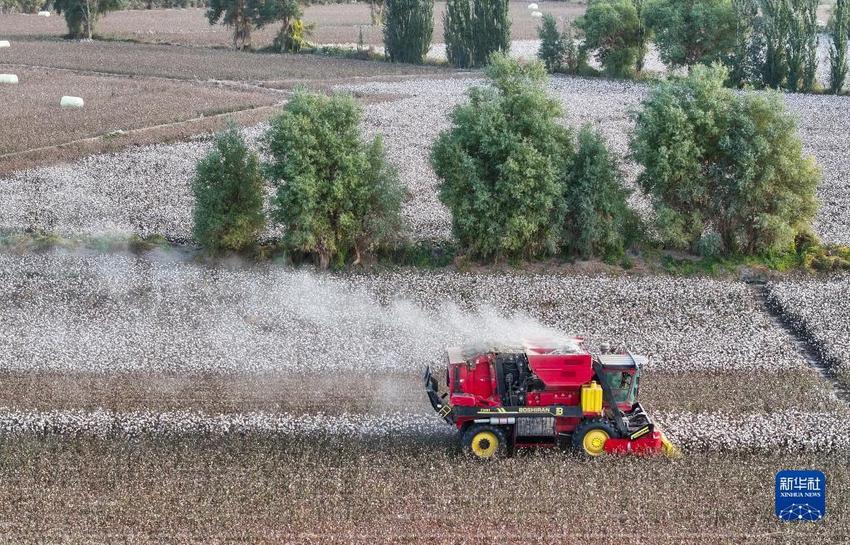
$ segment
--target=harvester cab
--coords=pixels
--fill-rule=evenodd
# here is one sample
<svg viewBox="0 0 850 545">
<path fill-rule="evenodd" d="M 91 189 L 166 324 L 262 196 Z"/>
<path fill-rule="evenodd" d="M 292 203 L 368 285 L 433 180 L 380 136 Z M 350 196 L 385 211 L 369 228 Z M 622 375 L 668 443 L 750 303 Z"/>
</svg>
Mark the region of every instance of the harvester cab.
<svg viewBox="0 0 850 545">
<path fill-rule="evenodd" d="M 638 401 L 641 369 L 648 359 L 627 352 L 591 354 L 585 349 L 582 339 L 577 338 L 564 342 L 542 342 L 526 343 L 521 347 L 498 347 L 490 349 L 448 349 L 446 355 L 446 370 L 444 388 L 428 366 L 425 372 L 425 388 L 431 404 L 439 416 L 458 429 L 464 451 L 481 458 L 490 458 L 509 454 L 518 448 L 566 446 L 592 458 L 604 454 L 664 454 L 677 457 L 678 452 L 657 427 Z"/>
</svg>

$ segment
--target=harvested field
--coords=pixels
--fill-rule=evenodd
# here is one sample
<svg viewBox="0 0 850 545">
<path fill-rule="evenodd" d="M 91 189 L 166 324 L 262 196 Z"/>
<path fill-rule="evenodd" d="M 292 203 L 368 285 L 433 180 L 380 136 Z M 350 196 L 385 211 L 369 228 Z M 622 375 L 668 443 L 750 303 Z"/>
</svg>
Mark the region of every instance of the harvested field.
<svg viewBox="0 0 850 545">
<path fill-rule="evenodd" d="M 159 234 L 173 240 L 190 239 L 191 219 L 189 184 L 194 163 L 208 148 L 206 142 L 198 141 L 170 146 L 160 146 L 95 158 L 57 168 L 46 168 L 23 172 L 0 180 L 0 186 L 10 198 L 0 204 L 0 227 L 13 230 L 40 229 L 75 235 L 97 233 L 105 221 L 120 231 L 144 235 Z M 437 197 L 437 180 L 429 164 L 430 145 L 439 132 L 448 127 L 448 114 L 453 106 L 463 100 L 468 87 L 481 81 L 466 79 L 412 80 L 402 82 L 361 84 L 344 86 L 364 96 L 394 97 L 399 100 L 375 102 L 365 109 L 365 132 L 383 135 L 390 159 L 397 165 L 409 193 L 402 210 L 409 233 L 417 240 L 447 240 L 450 236 L 450 216 Z M 811 96 L 790 94 L 784 96 L 790 110 L 799 118 L 800 133 L 806 152 L 815 156 L 825 175 L 818 192 L 822 205 L 814 223 L 817 232 L 828 242 L 850 244 L 850 217 L 845 212 L 850 203 L 850 126 L 846 121 L 850 97 Z M 588 122 L 601 130 L 621 158 L 627 155 L 629 134 L 633 126 L 630 115 L 647 95 L 648 87 L 642 84 L 592 79 L 555 77 L 550 90 L 563 103 L 567 113 L 564 122 L 576 127 Z M 107 207 L 70 207 L 53 192 L 73 186 L 75 195 L 87 202 L 97 203 L 106 185 L 113 186 L 112 170 L 123 171 L 122 185 L 128 189 L 112 190 L 117 200 Z M 639 192 L 632 197 L 632 206 L 646 215 L 648 202 Z M 623 166 L 631 181 L 638 173 L 636 165 L 627 162 Z M 248 132 L 254 136 L 264 129 L 261 125 Z M 124 198 L 122 191 L 132 192 L 133 198 Z M 150 163 L 161 165 L 157 170 L 147 167 Z M 38 212 L 49 207 L 50 216 Z M 169 177 L 161 176 L 161 170 L 169 171 Z M 54 188 L 49 192 L 30 189 Z"/>
<path fill-rule="evenodd" d="M 264 90 L 197 84 L 167 80 L 147 79 L 81 74 L 58 70 L 21 68 L 16 71 L 21 81 L 13 91 L 4 92 L 4 107 L 0 113 L 0 123 L 4 128 L 0 137 L 0 156 L 107 134 L 114 131 L 124 131 L 271 105 L 284 99 L 282 94 Z M 86 102 L 84 109 L 61 109 L 58 100 L 64 95 L 81 96 Z"/>
<path fill-rule="evenodd" d="M 352 81 L 361 78 L 368 78 L 451 73 L 448 68 L 394 64 L 385 62 L 335 58 L 309 54 L 284 54 L 241 52 L 229 50 L 110 42 L 68 42 L 60 40 L 34 41 L 17 41 L 13 47 L 5 50 L 0 57 L 0 65 L 61 68 L 74 70 L 116 74 L 194 80 L 220 80 L 250 82 L 270 82 L 277 86 Z"/>
<path fill-rule="evenodd" d="M 127 10 L 108 14 L 98 23 L 98 33 L 104 37 L 148 43 L 166 43 L 199 46 L 230 46 L 232 42 L 232 31 L 222 25 L 210 26 L 206 18 L 204 8 L 189 9 Z M 379 45 L 383 43 L 382 30 L 371 25 L 368 4 L 355 4 L 337 4 L 309 6 L 305 10 L 305 21 L 315 25 L 312 41 L 322 44 L 357 43 L 362 27 L 364 44 Z M 67 32 L 62 17 L 41 18 L 28 15 L 0 15 L 0 28 L 12 28 L 11 37 L 60 36 Z M 537 38 L 538 20 L 531 17 L 527 2 L 513 0 L 511 4 L 512 36 L 517 40 Z M 585 7 L 579 2 L 542 2 L 543 11 L 571 19 L 584 12 Z M 254 32 L 254 47 L 270 46 L 279 29 L 277 25 Z M 437 2 L 435 6 L 435 22 L 433 42 L 443 42 L 443 14 L 446 2 Z"/>
<path fill-rule="evenodd" d="M 392 371 L 308 370 L 303 372 L 269 371 L 259 373 L 191 374 L 142 371 L 105 373 L 90 372 L 0 371 L 0 407 L 14 407 L 20 410 L 39 412 L 80 410 L 89 411 L 103 410 L 121 413 L 144 411 L 165 412 L 195 411 L 209 414 L 257 412 L 300 414 L 326 414 L 336 416 L 353 413 L 374 415 L 387 413 L 408 412 L 432 416 L 432 409 L 423 394 L 421 377 L 415 368 L 408 371 Z M 641 387 L 641 398 L 646 406 L 663 413 L 688 413 L 761 414 L 769 412 L 798 410 L 810 413 L 846 410 L 846 405 L 836 397 L 833 386 L 812 370 L 799 368 L 750 376 L 737 371 L 680 372 L 648 369 Z M 754 395 L 754 392 L 771 392 L 770 396 Z"/>
<path fill-rule="evenodd" d="M 845 389 L 850 390 L 850 358 L 847 348 L 850 343 L 850 276 L 845 275 L 829 279 L 800 279 L 772 282 L 768 286 L 768 301 L 784 318 L 818 353 L 826 366 L 842 383 Z"/>
<path fill-rule="evenodd" d="M 441 439 L 413 443 L 407 438 L 360 441 L 313 438 L 309 441 L 276 440 L 250 435 L 244 437 L 119 440 L 28 438 L 0 442 L 0 516 L 4 520 L 3 539 L 22 544 L 58 541 L 69 543 L 113 542 L 116 535 L 131 543 L 380 543 L 497 541 L 507 535 L 539 543 L 572 543 L 592 536 L 597 543 L 841 543 L 850 537 L 850 476 L 844 455 L 772 453 L 751 454 L 695 454 L 675 463 L 656 459 L 607 459 L 602 463 L 543 453 L 523 456 L 494 465 L 463 460 Z M 776 471 L 790 467 L 818 467 L 827 473 L 829 514 L 819 525 L 781 524 L 770 515 L 773 507 L 773 479 Z M 563 500 L 578 487 L 590 491 L 580 502 Z M 600 538 L 600 523 L 610 529 Z M 493 493 L 505 487 L 510 494 Z"/>
</svg>

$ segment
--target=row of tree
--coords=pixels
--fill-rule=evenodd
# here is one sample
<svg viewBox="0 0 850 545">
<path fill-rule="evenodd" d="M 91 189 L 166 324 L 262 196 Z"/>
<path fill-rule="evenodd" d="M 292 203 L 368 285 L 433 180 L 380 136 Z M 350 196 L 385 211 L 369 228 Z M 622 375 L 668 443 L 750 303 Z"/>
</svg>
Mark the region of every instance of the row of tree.
<svg viewBox="0 0 850 545">
<path fill-rule="evenodd" d="M 483 67 L 492 53 L 497 51 L 506 52 L 510 49 L 510 24 L 508 0 L 448 0 L 444 17 L 444 36 L 447 58 L 450 64 L 459 68 Z M 433 33 L 433 18 L 434 0 L 384 0 L 384 42 L 388 60 L 393 62 L 422 63 L 430 47 Z"/>
<path fill-rule="evenodd" d="M 387 162 L 380 137 L 367 142 L 360 133 L 361 110 L 351 96 L 342 94 L 330 96 L 299 91 L 287 104 L 281 114 L 274 118 L 261 143 L 267 162 L 261 163 L 257 153 L 248 147 L 235 127 L 217 136 L 214 148 L 198 165 L 193 187 L 196 201 L 194 235 L 201 244 L 213 251 L 239 251 L 253 246 L 269 222 L 284 229 L 281 244 L 292 254 L 313 255 L 322 267 L 359 260 L 363 253 L 396 239 L 401 229 L 400 208 L 403 194 L 396 170 Z M 275 187 L 268 220 L 265 213 L 266 184 Z"/>
<path fill-rule="evenodd" d="M 439 197 L 452 213 L 452 233 L 462 252 L 478 260 L 533 259 L 551 256 L 615 258 L 652 234 L 653 243 L 710 256 L 749 254 L 784 254 L 794 250 L 801 240 L 815 240 L 809 226 L 818 206 L 814 194 L 821 174 L 812 159 L 804 156 L 794 122 L 778 95 L 736 92 L 723 86 L 730 73 L 723 65 L 696 66 L 687 77 L 662 83 L 653 90 L 639 114 L 631 143 L 631 157 L 644 168 L 636 183 L 650 200 L 654 211 L 650 225 L 644 225 L 627 203 L 629 195 L 618 162 L 598 133 L 588 126 L 576 132 L 560 123 L 564 113 L 559 103 L 546 93 L 546 70 L 541 62 L 522 64 L 495 53 L 486 71 L 490 84 L 469 90 L 469 101 L 452 111 L 452 127 L 441 134 L 433 146 L 431 161 L 440 182 Z M 252 245 L 265 227 L 265 187 L 273 188 L 271 221 L 283 228 L 282 244 L 290 253 L 315 256 L 321 266 L 350 262 L 383 245 L 400 242 L 402 191 L 398 176 L 386 159 L 379 139 L 365 142 L 359 129 L 360 111 L 350 96 L 327 97 L 300 91 L 271 125 L 261 144 L 269 160 L 264 166 L 233 128 L 218 138 L 215 150 L 199 164 L 196 182 L 195 236 L 212 250 L 240 250 Z"/>
<path fill-rule="evenodd" d="M 587 63 L 588 55 L 593 54 L 607 75 L 620 78 L 633 76 L 642 72 L 649 43 L 654 41 L 662 61 L 672 68 L 688 68 L 720 62 L 730 67 L 728 84 L 739 87 L 750 86 L 809 92 L 815 90 L 818 61 L 818 38 L 820 31 L 817 18 L 818 0 L 593 0 L 584 15 L 574 22 L 585 37 L 579 46 L 569 25 L 560 31 L 554 18 L 547 14 L 540 29 L 542 44 L 539 56 L 551 70 L 578 71 Z M 830 36 L 830 91 L 840 93 L 844 86 L 848 69 L 847 50 L 850 33 L 850 0 L 837 0 L 828 27 Z"/>
</svg>

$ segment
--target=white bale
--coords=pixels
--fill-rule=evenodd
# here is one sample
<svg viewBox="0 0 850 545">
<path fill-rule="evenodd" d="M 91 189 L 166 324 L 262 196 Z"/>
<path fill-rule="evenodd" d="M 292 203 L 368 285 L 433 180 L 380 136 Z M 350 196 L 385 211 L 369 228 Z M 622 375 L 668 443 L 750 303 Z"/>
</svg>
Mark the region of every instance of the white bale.
<svg viewBox="0 0 850 545">
<path fill-rule="evenodd" d="M 50 11 L 39 11 L 38 14 L 39 17 L 50 17 L 51 15 Z"/>
<path fill-rule="evenodd" d="M 14 74 L 0 74 L 0 84 L 18 84 L 18 76 Z"/>
<path fill-rule="evenodd" d="M 0 40 L 0 48 L 9 48 L 10 46 L 10 42 L 6 40 Z"/>
<path fill-rule="evenodd" d="M 72 108 L 76 109 L 84 107 L 84 100 L 79 97 L 67 96 L 63 96 L 60 101 L 61 108 Z"/>
<path fill-rule="evenodd" d="M 538 4 L 536 3 L 530 3 L 528 7 L 529 10 L 538 10 L 539 8 Z"/>
<path fill-rule="evenodd" d="M 533 18 L 542 18 L 543 14 L 539 11 L 535 11 L 531 14 Z"/>
</svg>

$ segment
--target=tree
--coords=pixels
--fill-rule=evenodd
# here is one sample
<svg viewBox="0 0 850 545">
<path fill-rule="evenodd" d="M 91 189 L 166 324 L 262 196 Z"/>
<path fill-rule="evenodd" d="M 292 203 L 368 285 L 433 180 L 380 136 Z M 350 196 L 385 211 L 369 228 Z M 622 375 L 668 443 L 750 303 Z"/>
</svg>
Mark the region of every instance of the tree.
<svg viewBox="0 0 850 545">
<path fill-rule="evenodd" d="M 764 58 L 762 68 L 762 80 L 765 86 L 776 89 L 782 87 L 787 79 L 789 69 L 786 49 L 791 17 L 788 0 L 761 0 L 761 29 L 765 45 Z"/>
<path fill-rule="evenodd" d="M 756 31 L 759 18 L 758 0 L 732 0 L 735 24 L 735 43 L 733 51 L 727 61 L 730 68 L 730 83 L 737 87 L 741 87 L 748 83 L 754 83 L 760 80 L 758 72 L 761 61 L 759 56 L 763 46 L 761 32 Z"/>
<path fill-rule="evenodd" d="M 557 72 L 561 70 L 566 52 L 566 46 L 564 38 L 558 27 L 556 18 L 552 15 L 548 13 L 543 15 L 541 27 L 538 30 L 538 35 L 541 43 L 538 52 L 538 57 L 544 64 L 548 72 Z"/>
<path fill-rule="evenodd" d="M 810 232 L 810 224 L 817 208 L 815 191 L 821 175 L 812 157 L 804 157 L 793 117 L 789 115 L 781 98 L 774 94 L 738 93 L 722 87 L 728 76 L 727 68 L 717 65 L 712 67 L 696 66 L 686 79 L 663 83 L 654 90 L 638 115 L 632 146 L 632 156 L 644 169 L 637 183 L 651 198 L 657 220 L 655 227 L 662 240 L 672 247 L 698 249 L 707 237 L 717 237 L 720 252 L 751 254 L 780 253 L 792 249 L 796 235 Z"/>
<path fill-rule="evenodd" d="M 303 12 L 300 0 L 273 0 L 265 11 L 264 20 L 260 26 L 277 21 L 281 21 L 281 28 L 273 44 L 275 51 L 292 52 L 298 52 L 309 45 L 308 38 L 312 34 L 313 26 L 305 24 L 302 19 Z"/>
<path fill-rule="evenodd" d="M 830 91 L 835 94 L 841 93 L 848 74 L 848 62 L 847 58 L 848 40 L 850 36 L 850 6 L 848 0 L 837 0 L 830 22 L 831 40 L 830 53 Z"/>
<path fill-rule="evenodd" d="M 647 47 L 647 32 L 638 10 L 642 3 L 634 0 L 597 0 L 589 5 L 584 16 L 577 18 L 575 25 L 585 32 L 585 49 L 589 51 L 595 50 L 597 60 L 602 64 L 606 74 L 612 77 L 630 77 L 634 71 L 641 71 Z"/>
<path fill-rule="evenodd" d="M 258 155 L 248 148 L 236 127 L 232 126 L 216 137 L 214 148 L 198 163 L 192 187 L 195 199 L 194 222 L 194 237 L 205 247 L 215 252 L 224 250 L 239 251 L 249 247 L 255 242 L 265 226 L 265 219 L 263 214 L 264 186 Z"/>
<path fill-rule="evenodd" d="M 696 64 L 709 64 L 726 59 L 735 50 L 737 26 L 736 14 L 731 0 L 651 0 L 646 9 L 646 18 L 648 26 L 653 30 L 661 60 L 671 67 L 692 66 Z"/>
<path fill-rule="evenodd" d="M 819 0 L 788 0 L 786 11 L 788 18 L 787 24 L 788 34 L 786 40 L 786 50 L 788 70 L 785 88 L 792 91 L 812 91 L 816 80 L 818 35 L 817 14 Z"/>
<path fill-rule="evenodd" d="M 565 172 L 564 199 L 566 206 L 563 239 L 563 243 L 566 253 L 588 258 L 594 256 L 614 257 L 623 253 L 630 237 L 636 229 L 637 217 L 629 208 L 626 200 L 629 194 L 625 187 L 618 163 L 607 147 L 602 137 L 587 125 L 579 132 L 577 149 Z"/>
<path fill-rule="evenodd" d="M 76 39 L 85 38 L 89 40 L 93 38 L 97 21 L 105 13 L 122 9 L 124 5 L 124 0 L 54 0 L 53 5 L 58 13 L 63 14 L 69 31 L 69 37 Z"/>
<path fill-rule="evenodd" d="M 550 14 L 544 14 L 541 27 L 537 30 L 541 43 L 538 53 L 538 57 L 544 64 L 550 73 L 556 72 L 577 73 L 579 69 L 586 61 L 573 35 L 572 27 L 569 23 L 565 23 L 562 31 L 558 31 L 557 20 Z"/>
<path fill-rule="evenodd" d="M 214 25 L 220 23 L 234 28 L 233 48 L 243 50 L 252 48 L 252 30 L 261 28 L 269 24 L 282 20 L 286 23 L 299 17 L 301 13 L 297 0 L 210 0 L 206 13 L 209 24 Z"/>
<path fill-rule="evenodd" d="M 554 253 L 558 250 L 563 212 L 563 172 L 572 154 L 571 132 L 557 122 L 562 113 L 559 103 L 548 96 L 545 89 L 547 77 L 545 67 L 538 61 L 524 65 L 495 53 L 486 72 L 490 85 L 470 89 L 468 103 L 457 106 L 451 116 L 453 127 L 442 133 L 433 146 L 431 162 L 440 181 L 440 200 L 451 210 L 453 234 L 460 244 L 472 257 L 489 260 L 508 258 L 531 258 Z"/>
<path fill-rule="evenodd" d="M 499 51 L 504 53 L 510 51 L 510 29 L 509 6 L 508 0 L 448 0 L 444 17 L 444 37 L 446 45 L 448 61 L 454 66 L 460 68 L 472 68 L 486 65 L 492 53 Z"/>
<path fill-rule="evenodd" d="M 372 26 L 379 26 L 383 24 L 384 20 L 384 8 L 385 10 L 384 0 L 369 0 L 370 12 L 370 19 Z"/>
<path fill-rule="evenodd" d="M 387 163 L 381 139 L 376 138 L 370 142 L 364 141 L 360 131 L 361 110 L 350 95 L 336 94 L 331 97 L 299 90 L 287 104 L 282 113 L 271 120 L 269 130 L 263 140 L 264 151 L 272 158 L 266 166 L 267 176 L 278 185 L 275 203 L 274 219 L 284 227 L 282 243 L 289 251 L 315 255 L 321 267 L 326 268 L 332 264 L 341 265 L 353 257 L 355 263 L 359 263 L 363 254 L 396 236 L 401 227 L 400 208 L 403 193 L 395 169 Z"/>
<path fill-rule="evenodd" d="M 384 28 L 384 43 L 388 58 L 392 62 L 399 62 L 421 64 L 430 47 L 433 31 L 433 12 L 434 4 L 433 0 L 386 0 L 386 20 Z"/>
</svg>

